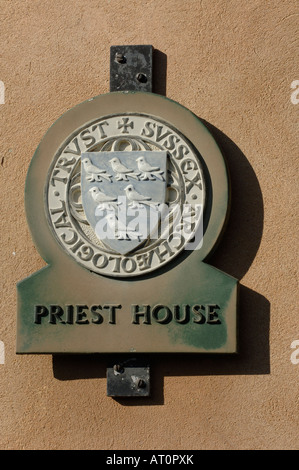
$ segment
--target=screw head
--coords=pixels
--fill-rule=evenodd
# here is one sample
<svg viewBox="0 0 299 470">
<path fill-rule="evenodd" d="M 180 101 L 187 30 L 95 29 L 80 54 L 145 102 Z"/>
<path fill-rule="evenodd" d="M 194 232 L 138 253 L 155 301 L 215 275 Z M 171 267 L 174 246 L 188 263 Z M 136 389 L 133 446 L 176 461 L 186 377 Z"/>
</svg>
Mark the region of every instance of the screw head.
<svg viewBox="0 0 299 470">
<path fill-rule="evenodd" d="M 113 370 L 118 373 L 120 374 L 124 372 L 124 368 L 119 364 L 117 364 L 113 366 Z"/>
<path fill-rule="evenodd" d="M 136 80 L 140 82 L 141 83 L 146 83 L 147 81 L 147 77 L 146 75 L 142 73 L 138 73 L 136 76 Z"/>
<path fill-rule="evenodd" d="M 125 63 L 126 61 L 126 60 L 125 56 L 121 53 L 117 52 L 115 55 L 115 61 L 119 63 Z"/>
<path fill-rule="evenodd" d="M 146 383 L 143 379 L 139 379 L 137 384 L 138 388 L 144 388 L 146 387 Z"/>
</svg>

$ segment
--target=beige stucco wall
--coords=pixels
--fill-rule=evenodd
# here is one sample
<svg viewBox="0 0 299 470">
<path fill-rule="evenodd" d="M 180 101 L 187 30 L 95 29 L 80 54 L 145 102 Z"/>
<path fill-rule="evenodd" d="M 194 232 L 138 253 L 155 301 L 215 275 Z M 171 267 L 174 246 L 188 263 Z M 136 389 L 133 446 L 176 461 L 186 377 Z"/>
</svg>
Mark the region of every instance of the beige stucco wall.
<svg viewBox="0 0 299 470">
<path fill-rule="evenodd" d="M 154 0 L 125 2 L 121 0 L 0 0 L 1 35 L 0 80 L 5 84 L 5 104 L 0 104 L 1 250 L 1 288 L 0 339 L 5 345 L 5 363 L 0 365 L 0 449 L 298 449 L 298 365 L 291 362 L 291 343 L 299 338 L 298 305 L 298 154 L 298 105 L 291 102 L 291 83 L 298 78 L 298 2 L 294 0 L 277 1 L 255 0 Z M 190 109 L 208 123 L 226 154 L 231 172 L 233 201 L 230 221 L 222 242 L 213 256 L 211 264 L 240 279 L 240 353 L 238 357 L 202 357 L 154 358 L 151 363 L 152 397 L 148 399 L 114 400 L 106 396 L 105 361 L 88 357 L 16 356 L 15 351 L 16 307 L 16 283 L 45 265 L 31 241 L 25 218 L 23 197 L 25 177 L 33 153 L 47 129 L 63 112 L 90 97 L 109 91 L 109 47 L 116 44 L 151 44 L 160 51 L 157 92 L 164 93 L 165 56 L 167 60 L 166 95 Z"/>
</svg>

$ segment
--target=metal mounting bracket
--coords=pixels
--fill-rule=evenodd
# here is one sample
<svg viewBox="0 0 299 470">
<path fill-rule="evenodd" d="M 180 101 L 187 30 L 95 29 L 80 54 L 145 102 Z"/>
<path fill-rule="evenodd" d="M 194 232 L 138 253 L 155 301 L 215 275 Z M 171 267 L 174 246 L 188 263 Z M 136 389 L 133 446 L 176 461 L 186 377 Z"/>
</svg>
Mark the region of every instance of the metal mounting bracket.
<svg viewBox="0 0 299 470">
<path fill-rule="evenodd" d="M 153 58 L 153 47 L 150 45 L 124 45 L 122 46 L 111 46 L 110 51 L 110 92 L 121 91 L 133 91 L 152 92 L 152 80 Z"/>
<path fill-rule="evenodd" d="M 114 397 L 132 397 L 141 396 L 145 397 L 150 396 L 150 368 L 141 361 L 135 358 L 131 358 L 114 364 L 107 368 L 107 396 Z"/>
</svg>

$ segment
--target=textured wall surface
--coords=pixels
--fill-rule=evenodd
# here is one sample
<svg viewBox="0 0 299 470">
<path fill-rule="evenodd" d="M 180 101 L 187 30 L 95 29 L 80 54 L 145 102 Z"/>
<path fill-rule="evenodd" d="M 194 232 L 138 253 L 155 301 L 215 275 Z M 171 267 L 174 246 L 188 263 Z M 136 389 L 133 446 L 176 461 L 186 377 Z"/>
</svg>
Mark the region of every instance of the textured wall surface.
<svg viewBox="0 0 299 470">
<path fill-rule="evenodd" d="M 1 252 L 1 288 L 0 339 L 5 345 L 5 363 L 0 365 L 0 449 L 298 449 L 298 365 L 291 362 L 291 343 L 299 338 L 298 305 L 298 165 L 298 119 L 299 105 L 291 102 L 291 83 L 299 77 L 296 61 L 298 54 L 298 1 L 155 0 L 125 2 L 121 0 L 52 0 L 0 0 L 1 35 L 0 80 L 5 84 L 5 104 L 0 104 Z M 44 133 L 63 112 L 89 98 L 109 91 L 109 47 L 118 44 L 152 44 L 156 50 L 155 92 L 166 95 L 190 109 L 207 123 L 226 155 L 231 173 L 232 199 L 231 215 L 225 235 L 209 263 L 240 279 L 240 354 L 236 357 L 206 357 L 152 358 L 152 398 L 114 400 L 106 396 L 106 362 L 100 358 L 36 356 L 16 356 L 15 350 L 16 308 L 16 283 L 45 265 L 31 241 L 24 213 L 24 183 L 30 160 Z"/>
</svg>

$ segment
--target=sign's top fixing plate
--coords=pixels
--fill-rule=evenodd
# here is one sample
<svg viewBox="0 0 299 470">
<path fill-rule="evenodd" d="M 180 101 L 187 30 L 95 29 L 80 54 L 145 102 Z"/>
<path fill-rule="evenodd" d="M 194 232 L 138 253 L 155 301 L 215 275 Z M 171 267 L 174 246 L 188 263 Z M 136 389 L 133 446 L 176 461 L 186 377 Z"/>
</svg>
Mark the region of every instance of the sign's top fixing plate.
<svg viewBox="0 0 299 470">
<path fill-rule="evenodd" d="M 128 91 L 133 91 L 152 92 L 152 81 L 153 59 L 153 47 L 150 45 L 122 45 L 118 46 L 112 46 L 110 49 L 110 92 L 127 90 Z"/>
</svg>

